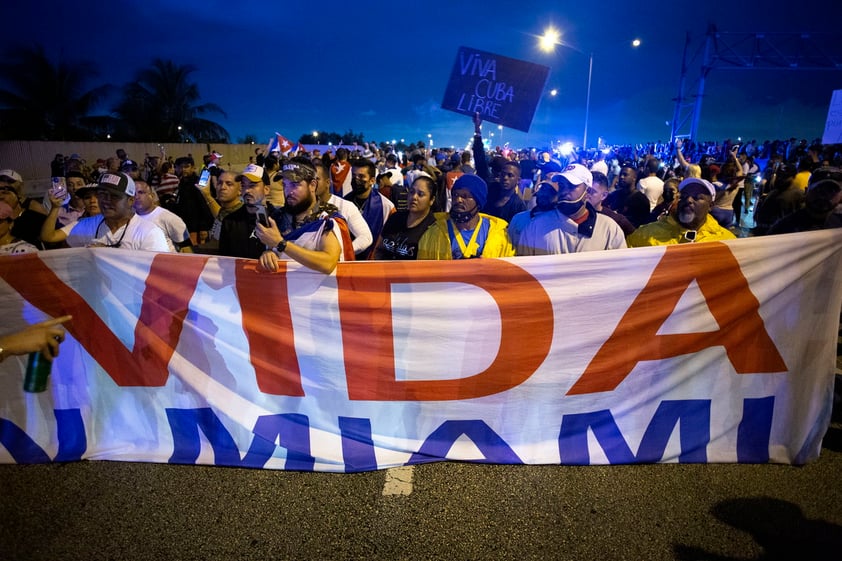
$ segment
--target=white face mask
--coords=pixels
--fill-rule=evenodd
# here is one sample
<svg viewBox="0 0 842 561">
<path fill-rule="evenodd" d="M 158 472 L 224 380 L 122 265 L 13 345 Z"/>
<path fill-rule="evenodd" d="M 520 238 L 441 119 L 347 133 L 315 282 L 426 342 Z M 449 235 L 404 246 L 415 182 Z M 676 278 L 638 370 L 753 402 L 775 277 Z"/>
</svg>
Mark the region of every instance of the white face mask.
<svg viewBox="0 0 842 561">
<path fill-rule="evenodd" d="M 560 200 L 555 207 L 563 214 L 567 216 L 575 215 L 584 205 L 584 201 L 587 191 L 586 189 L 582 191 L 581 196 L 577 199 L 572 201 L 568 200 Z"/>
</svg>

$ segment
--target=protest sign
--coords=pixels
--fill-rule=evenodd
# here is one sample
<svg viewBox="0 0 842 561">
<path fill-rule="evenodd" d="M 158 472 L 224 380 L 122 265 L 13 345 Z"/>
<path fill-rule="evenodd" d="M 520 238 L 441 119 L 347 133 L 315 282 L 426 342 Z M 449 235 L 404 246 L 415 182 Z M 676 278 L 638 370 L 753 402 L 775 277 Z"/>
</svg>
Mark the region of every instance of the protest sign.
<svg viewBox="0 0 842 561">
<path fill-rule="evenodd" d="M 460 46 L 442 102 L 442 108 L 472 116 L 478 112 L 483 120 L 528 132 L 536 109 L 544 90 L 549 72 L 548 67 L 499 55 Z"/>
</svg>

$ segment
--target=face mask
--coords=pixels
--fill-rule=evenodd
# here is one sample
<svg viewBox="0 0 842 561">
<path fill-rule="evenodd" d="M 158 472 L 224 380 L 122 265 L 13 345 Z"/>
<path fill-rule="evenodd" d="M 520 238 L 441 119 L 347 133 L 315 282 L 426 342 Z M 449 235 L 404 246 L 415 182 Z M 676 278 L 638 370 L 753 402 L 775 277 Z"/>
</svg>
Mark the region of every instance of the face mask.
<svg viewBox="0 0 842 561">
<path fill-rule="evenodd" d="M 480 208 L 476 207 L 470 211 L 458 212 L 452 209 L 451 209 L 450 213 L 450 217 L 454 223 L 461 224 L 468 222 L 476 216 Z"/>
<path fill-rule="evenodd" d="M 585 204 L 584 200 L 586 192 L 585 190 L 577 201 L 559 201 L 555 207 L 563 214 L 567 216 L 571 216 L 576 214 Z"/>
<path fill-rule="evenodd" d="M 365 193 L 368 187 L 368 182 L 355 180 L 352 180 L 352 189 L 355 194 L 360 194 Z"/>
</svg>

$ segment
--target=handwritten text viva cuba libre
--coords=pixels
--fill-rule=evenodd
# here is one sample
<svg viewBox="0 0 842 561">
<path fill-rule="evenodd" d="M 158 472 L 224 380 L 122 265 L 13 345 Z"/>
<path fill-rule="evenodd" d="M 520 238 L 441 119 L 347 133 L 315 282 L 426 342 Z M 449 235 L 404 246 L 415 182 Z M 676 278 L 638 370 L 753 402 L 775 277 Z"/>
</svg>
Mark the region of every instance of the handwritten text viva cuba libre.
<svg viewBox="0 0 842 561">
<path fill-rule="evenodd" d="M 553 338 L 554 322 L 551 299 L 539 281 L 511 260 L 475 260 L 470 270 L 444 262 L 414 262 L 409 266 L 394 263 L 340 264 L 336 272 L 343 352 L 349 397 L 353 400 L 418 401 L 471 399 L 503 392 L 526 381 L 548 357 Z M 759 303 L 727 245 L 715 242 L 694 246 L 690 252 L 679 246 L 667 248 L 649 279 L 577 381 L 568 389 L 568 395 L 613 391 L 640 361 L 658 360 L 697 352 L 710 347 L 723 346 L 737 374 L 777 373 L 788 370 L 759 313 Z M 154 257 L 145 284 L 133 348 L 130 352 L 80 295 L 62 281 L 34 254 L 29 267 L 0 265 L 0 276 L 32 304 L 51 316 L 74 315 L 69 331 L 119 386 L 159 387 L 166 384 L 170 359 L 179 340 L 191 298 L 209 258 L 161 254 Z M 392 329 L 391 284 L 418 283 L 469 283 L 487 292 L 498 305 L 501 328 L 499 352 L 490 366 L 474 376 L 443 380 L 397 380 L 394 371 L 394 343 Z M 237 294 L 262 296 L 240 298 L 242 324 L 260 391 L 270 395 L 305 396 L 296 351 L 286 282 L 280 282 L 287 269 L 276 275 L 256 273 L 253 261 L 235 261 L 235 286 Z M 658 334 L 660 328 L 673 312 L 681 296 L 695 280 L 720 330 L 711 332 Z M 521 345 L 523 332 L 530 332 L 530 345 Z M 529 298 L 517 298 L 515 294 L 529 294 Z M 49 295 L 40 289 L 50 285 Z M 715 269 L 703 264 L 718 263 Z"/>
<path fill-rule="evenodd" d="M 497 81 L 497 61 L 493 58 L 484 59 L 476 53 L 467 54 L 461 51 L 459 64 L 461 76 L 480 76 L 474 86 L 474 92 L 468 98 L 464 92 L 457 103 L 457 110 L 469 113 L 479 113 L 484 117 L 500 117 L 499 111 L 503 103 L 512 103 L 514 99 L 514 87 L 508 83 Z"/>
</svg>

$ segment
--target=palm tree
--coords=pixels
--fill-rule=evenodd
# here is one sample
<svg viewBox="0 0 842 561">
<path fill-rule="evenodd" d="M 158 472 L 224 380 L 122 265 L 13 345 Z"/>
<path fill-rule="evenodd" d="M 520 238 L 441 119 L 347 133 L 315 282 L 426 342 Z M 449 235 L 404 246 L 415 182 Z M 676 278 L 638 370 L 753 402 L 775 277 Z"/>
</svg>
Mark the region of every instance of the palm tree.
<svg viewBox="0 0 842 561">
<path fill-rule="evenodd" d="M 122 130 L 117 133 L 128 140 L 178 142 L 187 141 L 216 143 L 228 141 L 229 134 L 221 125 L 205 118 L 206 114 L 215 113 L 227 116 L 218 105 L 211 103 L 198 103 L 200 98 L 198 86 L 189 80 L 190 74 L 197 70 L 191 65 L 179 65 L 169 60 L 155 59 L 149 67 L 138 71 L 135 81 L 123 86 L 123 97 L 114 109 Z"/>
<path fill-rule="evenodd" d="M 3 138 L 25 140 L 90 140 L 94 137 L 90 127 L 92 118 L 88 115 L 103 99 L 110 86 L 103 85 L 88 89 L 86 83 L 98 73 L 93 63 L 58 60 L 55 64 L 50 60 L 41 46 L 13 49 L 0 63 L 0 76 L 4 87 L 0 88 L 0 134 Z"/>
</svg>

